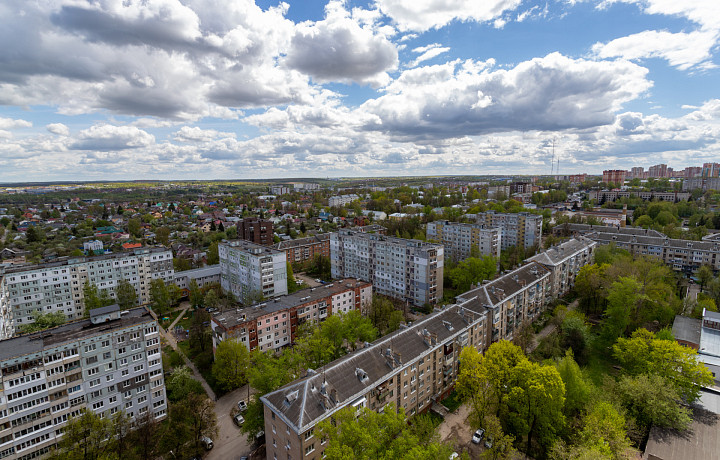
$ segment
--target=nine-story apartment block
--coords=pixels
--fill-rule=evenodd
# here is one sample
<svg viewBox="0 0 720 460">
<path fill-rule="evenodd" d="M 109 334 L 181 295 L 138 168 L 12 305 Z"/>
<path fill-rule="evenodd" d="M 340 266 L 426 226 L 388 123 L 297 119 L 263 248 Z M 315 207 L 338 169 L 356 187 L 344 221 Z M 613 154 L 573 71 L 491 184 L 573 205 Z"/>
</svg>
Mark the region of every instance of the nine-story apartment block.
<svg viewBox="0 0 720 460">
<path fill-rule="evenodd" d="M 436 241 L 444 245 L 445 257 L 449 257 L 456 261 L 460 261 L 469 258 L 474 254 L 481 255 L 487 255 L 499 258 L 501 250 L 501 230 L 497 228 L 487 228 L 480 224 L 455 223 L 446 221 L 427 222 L 426 235 L 427 239 Z"/>
<path fill-rule="evenodd" d="M 218 247 L 219 258 L 221 273 L 221 285 L 223 290 L 233 294 L 242 304 L 252 304 L 259 300 L 285 295 L 288 293 L 287 284 L 287 266 L 285 252 L 242 240 L 222 241 Z"/>
</svg>

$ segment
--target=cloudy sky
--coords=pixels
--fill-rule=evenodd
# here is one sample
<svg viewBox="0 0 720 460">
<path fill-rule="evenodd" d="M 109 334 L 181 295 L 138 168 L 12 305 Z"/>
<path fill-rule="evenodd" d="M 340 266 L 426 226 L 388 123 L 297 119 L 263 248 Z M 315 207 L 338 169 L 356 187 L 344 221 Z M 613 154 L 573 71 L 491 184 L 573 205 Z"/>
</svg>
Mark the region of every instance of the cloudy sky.
<svg viewBox="0 0 720 460">
<path fill-rule="evenodd" d="M 372 1 L 163 0 L 3 0 L 0 11 L 0 181 L 247 178 L 461 174 L 549 174 L 553 141 L 561 175 L 664 162 L 676 168 L 720 160 L 720 0 L 376 0 Z"/>
</svg>

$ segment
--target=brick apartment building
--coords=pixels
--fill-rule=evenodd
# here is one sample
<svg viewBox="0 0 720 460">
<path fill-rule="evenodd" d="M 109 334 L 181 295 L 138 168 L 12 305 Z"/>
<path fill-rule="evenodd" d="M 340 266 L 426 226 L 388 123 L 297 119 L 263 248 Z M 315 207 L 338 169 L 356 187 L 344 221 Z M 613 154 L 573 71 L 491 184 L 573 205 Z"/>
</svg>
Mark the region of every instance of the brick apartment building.
<svg viewBox="0 0 720 460">
<path fill-rule="evenodd" d="M 255 218 L 247 218 L 239 220 L 236 224 L 237 232 L 237 238 L 262 245 L 272 245 L 274 242 L 274 229 L 272 221 Z"/>
</svg>

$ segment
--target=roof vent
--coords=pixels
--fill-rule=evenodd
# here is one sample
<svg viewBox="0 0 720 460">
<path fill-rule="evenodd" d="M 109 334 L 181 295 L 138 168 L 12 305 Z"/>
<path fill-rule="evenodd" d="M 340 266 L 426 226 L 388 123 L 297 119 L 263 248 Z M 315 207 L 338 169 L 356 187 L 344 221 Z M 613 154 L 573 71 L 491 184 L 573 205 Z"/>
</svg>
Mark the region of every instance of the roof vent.
<svg viewBox="0 0 720 460">
<path fill-rule="evenodd" d="M 453 325 L 448 321 L 444 320 L 443 319 L 443 324 L 449 331 L 453 331 L 454 329 Z"/>
<path fill-rule="evenodd" d="M 296 400 L 298 398 L 299 392 L 300 391 L 296 390 L 285 395 L 285 402 L 286 404 L 290 404 Z"/>
<path fill-rule="evenodd" d="M 355 373 L 359 380 L 364 384 L 365 384 L 370 380 L 367 373 L 362 369 L 360 368 L 356 368 Z"/>
</svg>

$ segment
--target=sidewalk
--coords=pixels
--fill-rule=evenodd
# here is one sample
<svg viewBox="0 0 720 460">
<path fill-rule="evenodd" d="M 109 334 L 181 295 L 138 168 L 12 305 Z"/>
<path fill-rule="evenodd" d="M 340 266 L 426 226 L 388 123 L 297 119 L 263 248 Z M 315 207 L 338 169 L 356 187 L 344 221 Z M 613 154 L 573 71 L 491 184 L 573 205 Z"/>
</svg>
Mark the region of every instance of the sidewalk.
<svg viewBox="0 0 720 460">
<path fill-rule="evenodd" d="M 194 379 L 200 382 L 210 399 L 214 401 L 217 401 L 217 396 L 202 376 L 194 364 L 192 363 L 178 346 L 175 338 L 162 327 L 158 324 L 160 333 L 167 342 L 182 358 L 186 365 L 190 368 L 193 373 Z M 177 322 L 178 322 L 185 312 L 183 311 L 170 326 L 169 329 L 172 329 Z M 157 320 L 157 316 L 149 307 L 148 310 L 153 317 Z"/>
</svg>

